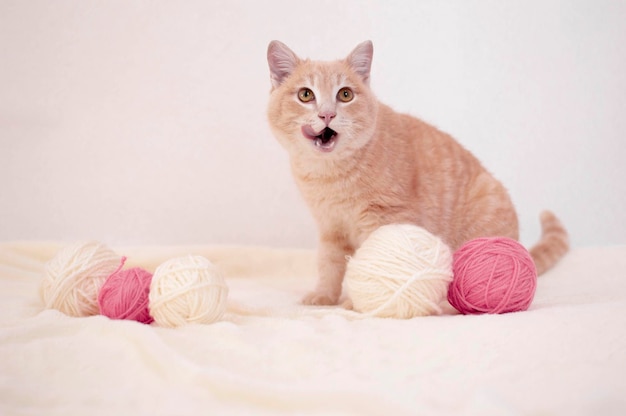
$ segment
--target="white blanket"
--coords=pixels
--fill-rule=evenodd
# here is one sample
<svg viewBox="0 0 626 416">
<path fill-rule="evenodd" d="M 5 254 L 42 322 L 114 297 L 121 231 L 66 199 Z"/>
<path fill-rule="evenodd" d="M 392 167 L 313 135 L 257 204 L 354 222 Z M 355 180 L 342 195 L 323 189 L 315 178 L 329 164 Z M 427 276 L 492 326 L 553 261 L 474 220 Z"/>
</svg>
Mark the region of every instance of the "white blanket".
<svg viewBox="0 0 626 416">
<path fill-rule="evenodd" d="M 474 316 L 446 315 L 401 320 L 370 318 L 357 320 L 335 308 L 318 309 L 299 305 L 300 297 L 315 284 L 314 252 L 247 247 L 114 247 L 117 252 L 129 257 L 128 266 L 138 265 L 151 270 L 168 258 L 184 254 L 203 254 L 224 270 L 230 290 L 228 314 L 218 323 L 169 329 L 127 321 L 113 321 L 101 316 L 82 318 L 69 317 L 53 310 L 44 310 L 38 294 L 43 265 L 62 245 L 30 242 L 0 244 L 0 415 L 9 415 L 339 415 L 626 415 L 626 246 L 575 249 L 557 267 L 540 278 L 534 302 L 529 311 L 511 314 Z"/>
</svg>

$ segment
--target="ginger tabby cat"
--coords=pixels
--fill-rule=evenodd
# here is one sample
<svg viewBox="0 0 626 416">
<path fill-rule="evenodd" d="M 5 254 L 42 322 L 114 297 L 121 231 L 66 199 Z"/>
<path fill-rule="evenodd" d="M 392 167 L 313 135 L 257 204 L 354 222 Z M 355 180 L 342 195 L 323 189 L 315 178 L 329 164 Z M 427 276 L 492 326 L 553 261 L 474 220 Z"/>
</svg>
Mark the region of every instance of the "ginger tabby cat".
<svg viewBox="0 0 626 416">
<path fill-rule="evenodd" d="M 518 219 L 512 202 L 504 186 L 484 169 L 479 161 L 449 135 L 414 117 L 398 113 L 378 101 L 369 86 L 373 47 L 370 41 L 362 42 L 343 60 L 324 62 L 299 59 L 283 42 L 271 41 L 267 53 L 272 85 L 268 111 L 269 123 L 277 139 L 289 153 L 293 175 L 319 227 L 320 243 L 318 253 L 319 280 L 316 289 L 302 300 L 307 305 L 331 305 L 339 303 L 347 259 L 377 227 L 392 223 L 413 223 L 440 237 L 454 250 L 470 239 L 487 236 L 505 236 L 518 239 Z M 542 238 L 530 251 L 539 274 L 548 269 L 568 250 L 568 233 L 553 214 L 546 211 L 541 216 Z"/>
</svg>

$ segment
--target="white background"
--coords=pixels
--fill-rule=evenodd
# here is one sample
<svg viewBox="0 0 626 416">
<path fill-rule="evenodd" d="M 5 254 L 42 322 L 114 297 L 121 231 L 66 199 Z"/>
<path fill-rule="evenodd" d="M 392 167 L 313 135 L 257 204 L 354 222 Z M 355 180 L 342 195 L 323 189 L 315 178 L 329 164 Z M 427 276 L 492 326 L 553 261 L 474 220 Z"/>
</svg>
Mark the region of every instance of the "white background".
<svg viewBox="0 0 626 416">
<path fill-rule="evenodd" d="M 265 112 L 270 86 L 266 61 L 267 43 L 279 38 L 302 56 L 328 60 L 343 57 L 360 41 L 372 39 L 375 50 L 371 85 L 380 99 L 396 109 L 416 115 L 449 132 L 474 153 L 510 190 L 521 220 L 522 241 L 528 246 L 539 236 L 538 215 L 543 208 L 553 208 L 570 230 L 574 246 L 626 244 L 626 1 L 335 1 L 81 1 L 0 1 L 0 240 L 97 240 L 118 244 L 247 244 L 314 248 L 317 230 L 292 181 L 286 154 L 269 132 Z"/>
</svg>

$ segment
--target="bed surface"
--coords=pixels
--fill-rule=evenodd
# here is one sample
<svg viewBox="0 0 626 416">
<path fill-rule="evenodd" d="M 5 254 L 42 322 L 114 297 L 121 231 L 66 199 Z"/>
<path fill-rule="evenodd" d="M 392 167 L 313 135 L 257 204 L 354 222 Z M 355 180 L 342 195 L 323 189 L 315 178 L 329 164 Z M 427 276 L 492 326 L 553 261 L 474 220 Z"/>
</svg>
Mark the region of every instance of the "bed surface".
<svg viewBox="0 0 626 416">
<path fill-rule="evenodd" d="M 313 308 L 300 305 L 299 300 L 315 283 L 314 251 L 245 247 L 113 247 L 115 251 L 128 257 L 127 266 L 140 266 L 152 271 L 162 262 L 177 255 L 192 254 L 204 255 L 224 270 L 230 290 L 228 312 L 220 322 L 170 329 L 127 321 L 113 321 L 101 316 L 82 318 L 69 317 L 53 310 L 43 310 L 38 291 L 44 265 L 61 247 L 59 243 L 0 243 L 0 415 L 188 415 L 205 414 L 304 415 L 432 415 L 626 415 L 626 246 L 575 249 L 539 280 L 535 299 L 529 311 L 514 314 L 473 316 L 447 315 L 400 320 L 371 318 L 359 319 L 334 308 Z"/>
</svg>

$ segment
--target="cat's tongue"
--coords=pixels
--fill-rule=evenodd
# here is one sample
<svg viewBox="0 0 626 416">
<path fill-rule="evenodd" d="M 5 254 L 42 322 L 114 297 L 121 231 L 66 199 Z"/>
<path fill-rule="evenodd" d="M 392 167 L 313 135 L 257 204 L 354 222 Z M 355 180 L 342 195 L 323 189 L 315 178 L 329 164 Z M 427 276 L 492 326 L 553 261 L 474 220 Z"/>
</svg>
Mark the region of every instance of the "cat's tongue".
<svg viewBox="0 0 626 416">
<path fill-rule="evenodd" d="M 302 133 L 307 139 L 312 140 L 316 148 L 320 150 L 325 152 L 329 152 L 333 150 L 337 141 L 337 133 L 333 130 L 328 127 L 325 128 L 319 132 L 314 131 L 312 127 L 308 125 L 302 126 Z"/>
</svg>

